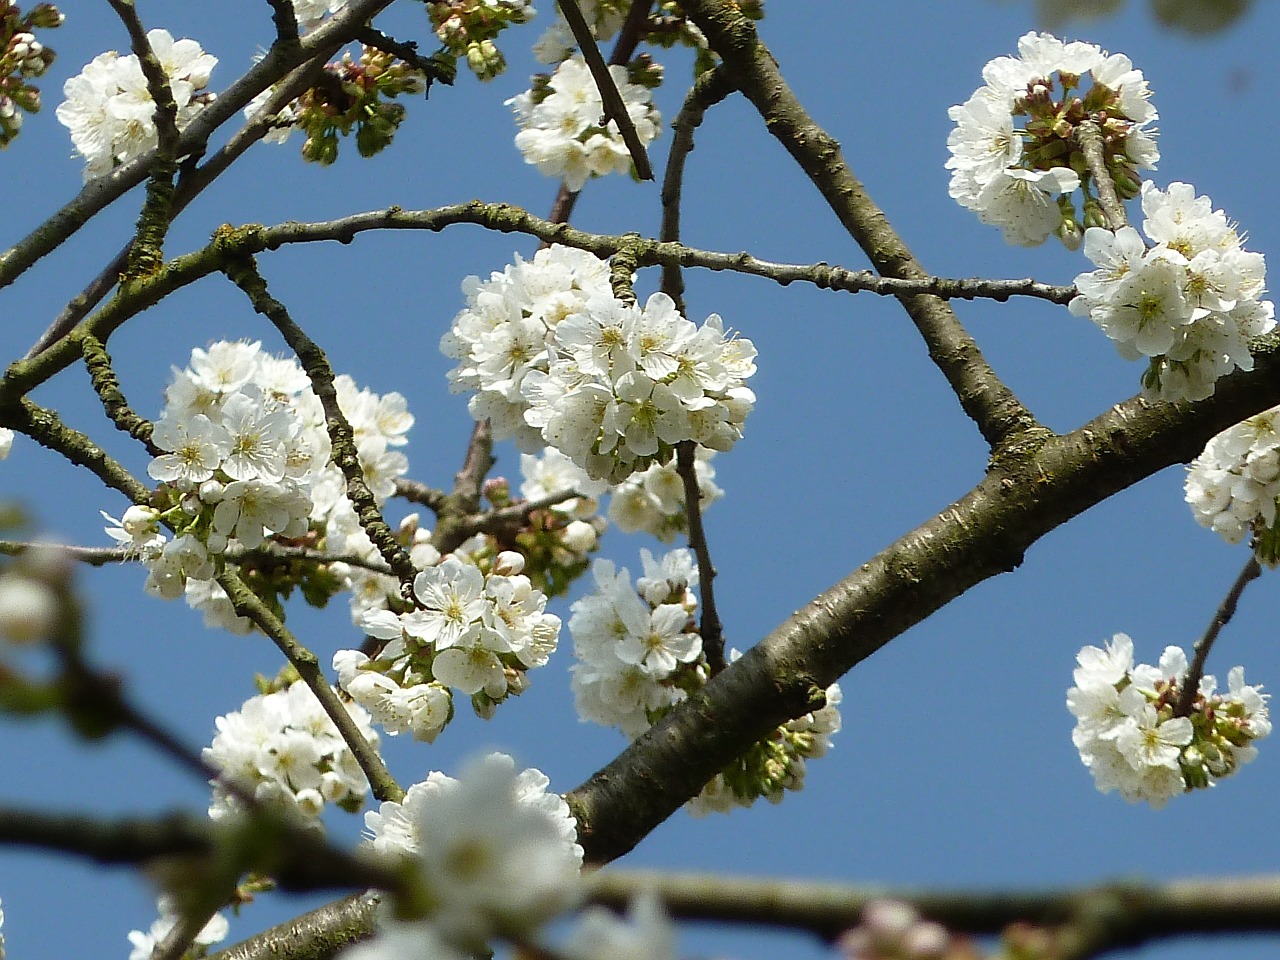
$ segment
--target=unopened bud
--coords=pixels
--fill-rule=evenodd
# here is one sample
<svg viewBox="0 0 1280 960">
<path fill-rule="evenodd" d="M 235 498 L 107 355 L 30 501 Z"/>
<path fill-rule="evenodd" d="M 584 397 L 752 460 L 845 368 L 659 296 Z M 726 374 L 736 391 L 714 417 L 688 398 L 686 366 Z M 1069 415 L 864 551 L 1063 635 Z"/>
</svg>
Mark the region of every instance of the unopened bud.
<svg viewBox="0 0 1280 960">
<path fill-rule="evenodd" d="M 503 576 L 516 576 L 522 572 L 525 565 L 525 557 L 516 551 L 502 551 L 494 558 L 493 573 Z"/>
</svg>

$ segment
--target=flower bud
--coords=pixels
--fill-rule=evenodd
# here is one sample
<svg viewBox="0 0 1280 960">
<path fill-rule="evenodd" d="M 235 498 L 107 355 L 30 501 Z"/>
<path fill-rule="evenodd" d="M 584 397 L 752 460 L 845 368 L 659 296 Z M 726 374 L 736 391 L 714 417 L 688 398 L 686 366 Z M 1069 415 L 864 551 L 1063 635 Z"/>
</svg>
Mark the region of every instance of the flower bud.
<svg viewBox="0 0 1280 960">
<path fill-rule="evenodd" d="M 52 637 L 57 627 L 59 612 L 59 605 L 55 592 L 48 584 L 20 574 L 10 573 L 0 577 L 0 639 L 16 644 L 28 644 L 43 641 Z"/>
<path fill-rule="evenodd" d="M 53 3 L 39 3 L 28 12 L 26 20 L 30 27 L 37 28 L 51 29 L 60 26 L 65 21 L 65 17 Z"/>
<path fill-rule="evenodd" d="M 516 576 L 523 571 L 525 564 L 525 559 L 520 553 L 513 551 L 502 551 L 494 558 L 493 573 L 503 576 Z"/>
</svg>

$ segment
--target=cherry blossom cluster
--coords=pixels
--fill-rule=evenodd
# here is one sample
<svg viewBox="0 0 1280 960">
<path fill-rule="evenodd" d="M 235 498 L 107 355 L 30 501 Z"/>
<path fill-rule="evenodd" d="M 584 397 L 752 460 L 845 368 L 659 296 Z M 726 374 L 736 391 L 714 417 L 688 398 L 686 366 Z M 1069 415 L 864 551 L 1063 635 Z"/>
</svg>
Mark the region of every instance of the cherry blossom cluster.
<svg viewBox="0 0 1280 960">
<path fill-rule="evenodd" d="M 152 960 L 156 948 L 169 934 L 180 921 L 181 915 L 172 898 L 163 894 L 158 901 L 158 919 L 153 922 L 147 932 L 135 930 L 129 932 L 128 939 L 133 948 L 129 955 L 129 960 Z M 206 948 L 225 939 L 229 930 L 229 924 L 222 912 L 216 912 L 192 940 L 193 947 Z M 0 952 L 0 960 L 4 959 Z"/>
<path fill-rule="evenodd" d="M 531 261 L 517 255 L 514 263 L 484 279 L 469 275 L 461 285 L 468 305 L 455 316 L 450 329 L 441 339 L 440 350 L 459 364 L 448 375 L 453 392 L 475 391 L 468 408 L 476 420 L 490 419 L 495 439 L 511 438 L 527 453 L 537 453 L 546 446 L 539 430 L 525 422 L 524 414 L 531 406 L 522 391 L 524 378 L 534 370 L 545 372 L 549 366 L 549 341 L 556 327 L 567 317 L 584 312 L 588 301 L 611 298 L 609 264 L 589 253 L 557 244 L 539 251 Z"/>
<path fill-rule="evenodd" d="M 205 350 L 194 349 L 189 367 L 175 372 L 151 440 L 163 452 L 150 463 L 147 473 L 161 484 L 150 506 L 132 506 L 106 529 L 108 535 L 141 557 L 148 570 L 146 592 L 171 600 L 186 593 L 188 602 L 204 611 L 208 622 L 246 633 L 250 624 L 236 616 L 222 589 L 212 582 L 220 570 L 221 555 L 260 548 L 269 538 L 315 541 L 320 536 L 330 551 L 367 551 L 367 539 L 346 496 L 345 478 L 330 460 L 331 449 L 323 409 L 297 361 L 265 355 L 259 343 L 218 341 Z M 339 404 L 351 425 L 360 462 L 375 499 L 382 503 L 394 490 L 395 479 L 407 470 L 407 459 L 398 451 L 413 420 L 400 394 L 374 395 L 343 375 L 334 379 Z M 160 530 L 163 522 L 177 534 L 171 541 Z"/>
<path fill-rule="evenodd" d="M 1244 668 L 1237 666 L 1228 673 L 1228 691 L 1219 693 L 1214 676 L 1202 676 L 1188 716 L 1176 711 L 1188 670 L 1187 657 L 1179 647 L 1167 646 L 1157 666 L 1133 663 L 1133 642 L 1126 634 L 1116 634 L 1104 649 L 1087 646 L 1078 654 L 1073 686 L 1068 692 L 1066 704 L 1077 720 L 1072 739 L 1101 793 L 1117 790 L 1129 802 L 1146 801 L 1159 810 L 1172 797 L 1193 789 L 1210 787 L 1257 756 L 1252 742 L 1271 733 L 1266 694 L 1244 683 Z"/>
<path fill-rule="evenodd" d="M 342 689 L 371 712 L 375 720 L 393 735 L 410 730 L 416 739 L 431 742 L 453 716 L 453 689 L 471 697 L 474 710 L 488 717 L 498 702 L 525 689 L 527 671 L 546 663 L 558 644 L 561 619 L 545 612 L 546 598 L 522 573 L 524 558 L 511 550 L 498 555 L 486 571 L 451 554 L 417 574 L 412 587 L 417 607 L 406 612 L 371 608 L 360 617 L 359 626 L 370 636 L 384 643 L 375 658 L 356 650 L 339 650 L 332 659 Z"/>
<path fill-rule="evenodd" d="M 301 151 L 305 160 L 327 165 L 338 158 L 340 138 L 354 134 L 357 150 L 364 157 L 372 156 L 389 146 L 406 115 L 405 106 L 391 101 L 398 97 L 421 94 L 426 88 L 426 79 L 420 70 L 396 59 L 394 55 L 370 46 L 363 46 L 358 60 L 347 53 L 339 60 L 324 67 L 327 81 L 310 88 L 301 96 L 277 110 L 263 141 L 283 143 L 296 128 L 307 136 Z M 246 118 L 255 119 L 264 111 L 276 88 L 272 86 L 253 99 L 244 111 Z"/>
<path fill-rule="evenodd" d="M 1243 421 L 1212 438 L 1203 451 L 1190 465 L 1185 483 L 1185 497 L 1198 523 L 1215 531 L 1229 543 L 1240 543 L 1247 534 L 1252 534 L 1256 556 L 1272 568 L 1280 561 L 1280 534 L 1277 523 L 1277 507 L 1280 500 L 1280 407 L 1276 407 Z"/>
<path fill-rule="evenodd" d="M 111 172 L 113 168 L 153 149 L 159 141 L 154 118 L 156 108 L 137 57 L 109 51 L 96 57 L 80 73 L 64 82 L 64 101 L 56 110 L 57 119 L 69 130 L 76 153 L 85 158 L 84 180 L 88 181 Z M 165 73 L 178 109 L 177 126 L 183 129 L 215 96 L 206 90 L 211 72 L 218 62 L 193 39 L 174 40 L 168 31 L 153 28 L 146 36 Z"/>
<path fill-rule="evenodd" d="M 427 11 L 436 34 L 450 53 L 464 60 L 476 76 L 483 81 L 491 80 L 505 70 L 506 60 L 493 42 L 507 26 L 527 23 L 536 13 L 531 0 L 428 0 Z"/>
<path fill-rule="evenodd" d="M 687 519 L 684 484 L 675 460 L 654 465 L 633 475 L 612 489 L 607 517 L 624 533 L 642 532 L 647 533 L 666 543 L 687 532 Z M 697 447 L 694 463 L 700 506 L 704 510 L 723 496 L 723 490 L 714 482 L 715 470 L 710 461 L 716 452 L 705 447 Z"/>
<path fill-rule="evenodd" d="M 948 138 L 951 198 L 977 213 L 982 222 L 1001 227 L 1008 243 L 1033 247 L 1055 234 L 1072 250 L 1078 245 L 1083 226 L 1101 223 L 1095 184 L 1091 184 L 1079 138 L 1081 123 L 1095 124 L 1101 140 L 1107 171 L 1121 199 L 1136 197 L 1139 187 L 1137 169 L 1153 168 L 1160 157 L 1155 143 L 1157 113 L 1149 102 L 1150 92 L 1141 72 L 1122 54 L 1109 55 L 1095 45 L 1078 41 L 1066 43 L 1048 34 L 1027 33 L 1019 41 L 1019 57 L 998 57 L 983 67 L 984 84 L 963 104 L 950 108 L 949 115 L 957 125 Z M 1083 213 L 1078 215 L 1070 195 L 1083 185 Z"/>
<path fill-rule="evenodd" d="M 6 147 L 19 134 L 25 113 L 37 113 L 41 105 L 40 90 L 30 81 L 43 75 L 56 55 L 36 37 L 34 31 L 55 28 L 61 25 L 65 18 L 53 3 L 38 3 L 24 14 L 12 0 L 0 0 L 0 149 Z"/>
<path fill-rule="evenodd" d="M 418 921 L 396 920 L 385 906 L 379 913 L 376 937 L 341 954 L 345 960 L 378 960 L 403 955 L 461 958 L 481 950 L 496 935 L 528 942 L 540 926 L 575 904 L 583 855 L 576 836 L 576 825 L 563 798 L 548 791 L 549 779 L 536 769 L 517 770 L 511 757 L 495 753 L 471 764 L 457 780 L 437 772 L 410 787 L 401 802 L 386 802 L 364 816 L 372 850 L 381 855 L 410 862 L 424 889 L 429 915 Z"/>
<path fill-rule="evenodd" d="M 1114 341 L 1119 352 L 1128 359 L 1149 358 L 1149 367 L 1143 378 L 1144 394 L 1166 400 L 1200 400 L 1213 394 L 1216 380 L 1236 369 L 1253 369 L 1247 340 L 1275 329 L 1273 303 L 1260 298 L 1265 291 L 1265 257 L 1243 249 L 1241 236 L 1221 210 L 1214 210 L 1209 197 L 1196 195 L 1192 185 L 1174 182 L 1163 192 L 1149 181 L 1142 183 L 1143 232 L 1152 245 L 1150 250 L 1135 228 L 1126 226 L 1115 232 L 1092 226 L 1085 232 L 1084 253 L 1098 268 L 1075 278 L 1079 295 L 1069 303 L 1072 314 L 1089 317 Z"/>
<path fill-rule="evenodd" d="M 859 925 L 841 934 L 836 944 L 844 960 L 981 960 L 982 955 L 968 938 L 951 933 L 941 924 L 922 918 L 914 906 L 898 900 L 881 899 L 869 902 L 863 910 Z"/>
<path fill-rule="evenodd" d="M 632 160 L 614 120 L 602 125 L 603 105 L 595 82 L 581 56 L 572 56 L 560 63 L 553 74 L 536 76 L 531 89 L 507 101 L 514 111 L 520 129 L 514 140 L 523 157 L 545 175 L 561 179 L 568 190 L 578 193 L 588 179 L 614 172 L 625 173 L 631 170 Z M 646 145 L 661 133 L 661 121 L 648 85 L 656 85 L 656 69 L 652 64 L 640 63 L 631 77 L 625 66 L 613 65 L 609 69 L 641 143 Z"/>
<path fill-rule="evenodd" d="M 299 680 L 284 688 L 246 700 L 239 711 L 220 716 L 215 721 L 217 732 L 210 747 L 203 749 L 203 759 L 222 770 L 222 776 L 253 795 L 258 802 L 269 805 L 304 823 L 314 821 L 329 802 L 351 812 L 362 806 L 369 785 L 352 752 L 310 689 Z M 214 780 L 209 816 L 217 820 L 241 809 L 237 799 L 226 790 L 221 780 Z M 365 739 L 376 746 L 379 739 L 366 712 L 358 705 L 347 703 L 346 707 Z"/>
<path fill-rule="evenodd" d="M 744 383 L 755 371 L 755 348 L 749 340 L 726 334 L 720 316 L 712 314 L 700 328 L 679 314 L 669 296 L 656 292 L 643 306 L 618 299 L 608 287 L 608 265 L 589 254 L 554 246 L 483 281 L 471 276 L 462 284 L 469 301 L 441 342 L 442 352 L 460 362 L 449 374 L 453 390 L 476 390 L 468 408 L 477 419 L 490 419 L 496 438 L 512 437 L 528 453 L 548 445 L 560 450 L 591 477 L 617 483 L 652 464 L 670 461 L 676 444 L 687 439 L 721 452 L 734 446 L 756 398 Z"/>
<path fill-rule="evenodd" d="M 644 574 L 633 583 L 628 570 L 602 558 L 591 566 L 596 591 L 574 603 L 569 624 L 577 662 L 571 667 L 576 707 L 581 719 L 617 728 L 634 740 L 691 692 L 707 684 L 709 670 L 693 615 L 698 603 L 691 589 L 698 583 L 698 571 L 690 550 L 677 549 L 656 560 L 648 550 L 641 551 Z M 823 755 L 830 748 L 830 737 L 840 729 L 840 688 L 833 684 L 826 692 L 826 706 L 783 725 L 715 777 L 687 807 L 695 815 L 749 805 L 760 797 L 779 803 L 785 791 L 802 788 L 807 759 Z"/>
<path fill-rule="evenodd" d="M 698 570 L 690 550 L 677 549 L 656 560 L 648 550 L 641 551 L 644 574 L 634 585 L 628 570 L 605 559 L 595 560 L 591 569 L 596 591 L 572 603 L 569 623 L 576 661 L 572 668 L 575 703 L 581 719 L 618 728 L 631 739 L 637 738 L 674 705 L 705 684 L 709 674 L 693 614 L 698 602 L 691 589 L 698 584 Z"/>
</svg>

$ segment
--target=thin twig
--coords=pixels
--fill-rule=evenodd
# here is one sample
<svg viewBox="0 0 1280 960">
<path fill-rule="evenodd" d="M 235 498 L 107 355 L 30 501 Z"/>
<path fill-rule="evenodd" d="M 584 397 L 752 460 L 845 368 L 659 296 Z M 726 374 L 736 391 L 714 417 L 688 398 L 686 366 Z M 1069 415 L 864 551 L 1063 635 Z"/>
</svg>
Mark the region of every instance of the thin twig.
<svg viewBox="0 0 1280 960">
<path fill-rule="evenodd" d="M 653 0 L 636 0 L 631 5 L 617 37 L 609 61 L 609 65 L 625 65 L 631 58 L 641 39 L 646 35 L 649 22 L 649 12 Z M 565 184 L 561 183 L 547 219 L 554 223 L 569 223 L 580 191 L 570 191 Z M 544 239 L 539 248 L 545 248 L 551 244 Z"/>
<path fill-rule="evenodd" d="M 248 588 L 236 573 L 226 569 L 217 579 L 226 592 L 237 614 L 251 620 L 274 642 L 315 696 L 343 738 L 370 784 L 374 796 L 380 800 L 401 801 L 404 793 L 391 774 L 376 749 L 365 737 L 322 673 L 315 654 L 299 642 L 267 605 Z"/>
<path fill-rule="evenodd" d="M 672 124 L 672 143 L 668 157 L 661 194 L 662 216 L 659 239 L 665 242 L 678 242 L 680 238 L 681 201 L 685 166 L 687 158 L 694 148 L 694 132 L 702 122 L 707 109 L 725 99 L 735 89 L 729 71 L 721 64 L 699 76 L 686 96 L 683 106 Z M 679 312 L 684 313 L 683 291 L 684 287 L 682 272 L 679 265 L 663 265 L 661 289 L 673 299 Z"/>
<path fill-rule="evenodd" d="M 1195 704 L 1208 655 L 1220 632 L 1230 621 L 1235 614 L 1240 598 L 1248 584 L 1261 575 L 1262 569 L 1255 555 L 1252 553 L 1218 608 L 1203 636 L 1195 643 L 1193 659 L 1184 678 L 1174 712 L 1175 717 L 1189 717 Z"/>
<path fill-rule="evenodd" d="M 422 482 L 404 478 L 398 478 L 395 482 L 395 495 L 411 502 L 427 507 L 434 514 L 439 514 L 444 505 L 447 495 L 444 491 L 430 487 Z"/>
<path fill-rule="evenodd" d="M 332 369 L 323 351 L 290 316 L 286 307 L 269 294 L 266 283 L 250 257 L 227 265 L 225 272 L 229 279 L 244 292 L 256 310 L 273 324 L 296 354 L 325 413 L 326 425 L 332 445 L 332 459 L 346 478 L 346 491 L 364 530 L 401 582 L 407 586 L 417 573 L 408 555 L 383 517 L 365 477 L 350 424 L 339 404 Z"/>
<path fill-rule="evenodd" d="M 465 535 L 468 537 L 477 533 L 497 533 L 507 528 L 524 526 L 534 512 L 540 511 L 582 496 L 578 491 L 570 489 L 553 493 L 537 499 L 518 502 L 511 505 L 468 517 L 460 524 L 460 531 L 471 531 Z"/>
<path fill-rule="evenodd" d="M 130 275 L 146 275 L 155 271 L 163 262 L 163 245 L 172 221 L 171 209 L 175 193 L 174 181 L 177 171 L 177 147 L 179 136 L 177 124 L 178 109 L 168 77 L 153 49 L 132 0 L 107 0 L 128 30 L 132 50 L 137 58 L 155 108 L 153 116 L 157 135 L 157 145 L 148 175 L 145 197 L 137 222 L 126 271 Z"/>
<path fill-rule="evenodd" d="M 225 121 L 245 108 L 251 100 L 283 75 L 315 57 L 326 59 L 348 42 L 356 30 L 394 0 L 352 0 L 343 10 L 296 44 L 278 44 L 198 115 L 181 131 L 175 152 L 178 156 L 202 152 L 209 138 Z M 154 163 L 155 151 L 149 151 L 87 184 L 80 193 L 15 245 L 0 254 L 0 289 L 11 283 L 37 261 L 56 248 L 99 212 L 146 178 Z"/>
<path fill-rule="evenodd" d="M 354 39 L 367 46 L 392 54 L 410 66 L 422 72 L 424 76 L 426 88 L 425 92 L 429 95 L 431 83 L 437 81 L 446 85 L 452 85 L 455 79 L 455 72 L 449 67 L 444 59 L 432 56 L 424 56 L 418 52 L 416 43 L 398 41 L 372 26 L 367 26 L 355 35 Z"/>
<path fill-rule="evenodd" d="M 111 359 L 100 340 L 87 334 L 82 340 L 82 353 L 94 388 L 108 417 L 117 428 L 140 442 L 152 457 L 160 456 L 163 452 L 151 441 L 155 425 L 133 412 L 124 396 L 111 364 Z"/>
<path fill-rule="evenodd" d="M 0 555 L 17 557 L 29 551 L 57 550 L 65 558 L 96 567 L 104 566 L 110 563 L 123 562 L 135 559 L 134 553 L 123 547 L 94 547 L 66 545 L 53 542 L 0 540 Z"/>
<path fill-rule="evenodd" d="M 802 280 L 824 289 L 907 297 L 923 294 L 942 299 L 988 298 L 1003 301 L 1015 296 L 1028 296 L 1066 305 L 1075 294 L 1074 287 L 1056 287 L 1033 280 L 961 280 L 924 276 L 905 278 L 879 277 L 867 271 L 851 271 L 821 263 L 809 265 L 774 264 L 743 253 L 733 254 L 713 252 L 626 235 L 615 236 L 592 234 L 536 217 L 517 207 L 475 201 L 426 211 L 408 211 L 395 207 L 317 223 L 286 223 L 267 228 L 256 225 L 221 230 L 207 247 L 173 260 L 153 276 L 135 278 L 120 287 L 115 297 L 75 329 L 105 341 L 121 324 L 175 291 L 224 268 L 232 261 L 290 244 L 331 240 L 347 243 L 361 232 L 380 229 L 442 230 L 454 224 L 469 223 L 506 233 L 525 233 L 553 243 L 562 243 L 607 259 L 625 246 L 634 246 L 639 266 L 673 264 L 737 272 L 766 278 L 783 285 Z M 80 344 L 75 330 L 38 355 L 12 364 L 0 384 L 0 408 L 81 358 Z"/>
<path fill-rule="evenodd" d="M 29 811 L 0 806 L 0 846 L 58 852 L 79 856 L 104 865 L 142 865 L 177 858 L 207 858 L 216 854 L 224 829 L 204 816 L 170 814 L 147 818 L 102 819 L 95 816 Z M 336 848 L 309 830 L 292 830 L 290 847 L 272 852 L 283 855 L 273 876 L 281 889 L 295 892 L 337 890 L 375 886 L 385 889 L 396 889 L 400 882 L 395 872 L 379 866 L 374 860 Z"/>
<path fill-rule="evenodd" d="M 33 439 L 39 444 L 60 454 L 73 464 L 85 467 L 102 481 L 108 488 L 121 492 L 135 504 L 148 504 L 151 491 L 84 434 L 64 425 L 56 412 L 41 407 L 22 397 L 14 406 L 0 406 L 0 426 L 6 426 Z"/>
<path fill-rule="evenodd" d="M 630 155 L 638 178 L 650 181 L 655 178 L 645 150 L 618 89 L 609 67 L 599 49 L 588 25 L 575 0 L 558 0 L 561 12 L 572 32 L 600 94 L 605 117 L 616 124 Z"/>
<path fill-rule="evenodd" d="M 481 420 L 476 423 L 469 441 L 462 468 L 456 475 L 453 490 L 446 498 L 438 512 L 437 523 L 432 535 L 432 544 L 442 554 L 451 553 L 475 531 L 469 531 L 467 520 L 480 510 L 484 481 L 495 462 L 492 452 L 493 440 L 489 420 Z"/>
<path fill-rule="evenodd" d="M 718 613 L 714 593 L 713 582 L 716 575 L 702 521 L 700 504 L 701 494 L 698 486 L 696 468 L 696 442 L 684 441 L 677 445 L 677 468 L 683 482 L 685 498 L 685 512 L 688 529 L 688 539 L 697 559 L 699 574 L 699 592 L 701 600 L 702 616 L 699 631 L 711 676 L 715 676 L 726 667 L 722 626 Z"/>
</svg>

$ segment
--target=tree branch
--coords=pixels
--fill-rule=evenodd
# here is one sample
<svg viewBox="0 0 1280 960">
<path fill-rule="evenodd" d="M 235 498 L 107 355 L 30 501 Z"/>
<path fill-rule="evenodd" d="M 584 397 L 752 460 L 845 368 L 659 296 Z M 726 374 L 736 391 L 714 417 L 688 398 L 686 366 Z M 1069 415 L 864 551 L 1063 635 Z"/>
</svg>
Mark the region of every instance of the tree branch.
<svg viewBox="0 0 1280 960">
<path fill-rule="evenodd" d="M 847 231 L 869 257 L 876 270 L 886 276 L 919 278 L 927 275 L 848 166 L 837 142 L 810 117 L 784 80 L 771 53 L 758 38 L 753 23 L 728 0 L 686 0 L 684 10 L 708 38 L 711 48 L 722 58 L 736 85 L 758 110 L 768 130 L 786 148 L 820 192 Z M 966 414 L 976 423 L 996 459 L 1030 432 L 1041 431 L 1036 419 L 992 370 L 975 342 L 946 303 L 936 297 L 914 296 L 899 298 L 928 346 L 930 357 L 945 376 Z"/>
<path fill-rule="evenodd" d="M 579 838 L 590 862 L 606 863 L 629 850 L 736 757 L 778 725 L 811 710 L 825 688 L 871 654 L 983 580 L 1018 567 L 1027 548 L 1045 534 L 1121 490 L 1171 464 L 1190 460 L 1215 433 L 1280 401 L 1280 338 L 1270 337 L 1259 349 L 1255 370 L 1220 379 L 1215 396 L 1198 404 L 1150 404 L 1135 397 L 1069 434 L 1045 440 L 1038 448 L 997 463 L 977 487 L 806 605 L 702 689 L 675 707 L 663 720 L 567 797 L 579 825 Z"/>
<path fill-rule="evenodd" d="M 650 181 L 655 178 L 645 150 L 616 85 L 612 75 L 575 0 L 557 0 L 561 12 L 577 42 L 600 95 L 605 116 L 616 124 L 627 148 L 639 179 Z"/>
<path fill-rule="evenodd" d="M 587 900 L 622 910 L 637 893 L 652 889 L 673 916 L 680 919 L 764 925 L 813 933 L 829 942 L 859 923 L 862 911 L 870 901 L 887 898 L 912 904 L 925 916 L 955 930 L 975 934 L 995 934 L 1019 920 L 1045 926 L 1077 922 L 1079 917 L 1109 915 L 1115 919 L 1103 949 L 1137 946 L 1150 940 L 1205 933 L 1280 932 L 1280 874 L 1176 881 L 1156 884 L 1130 881 L 1035 891 L 1025 889 L 940 891 L 697 874 L 607 870 L 589 876 Z"/>
<path fill-rule="evenodd" d="M 347 745 L 370 784 L 374 796 L 380 800 L 401 801 L 404 793 L 387 768 L 375 747 L 365 738 L 323 674 L 315 655 L 298 641 L 279 618 L 248 588 L 234 571 L 226 570 L 218 578 L 237 614 L 250 619 L 274 642 L 315 696 Z"/>
<path fill-rule="evenodd" d="M 1239 600 L 1248 584 L 1261 575 L 1262 569 L 1255 554 L 1251 553 L 1249 558 L 1219 607 L 1204 634 L 1194 647 L 1194 657 L 1185 676 L 1174 711 L 1174 717 L 1185 717 L 1190 716 L 1196 700 L 1208 655 L 1219 633 L 1234 616 Z"/>
<path fill-rule="evenodd" d="M 202 152 L 211 134 L 229 118 L 245 108 L 254 97 L 291 70 L 314 58 L 326 60 L 351 39 L 359 28 L 393 0 L 352 0 L 344 10 L 297 43 L 278 43 L 254 66 L 204 110 L 181 132 L 174 151 L 177 156 Z M 86 184 L 80 193 L 22 240 L 0 255 L 0 289 L 11 283 L 34 263 L 60 245 L 96 214 L 146 178 L 154 163 L 155 151 L 151 151 Z"/>
<path fill-rule="evenodd" d="M 659 238 L 665 242 L 675 242 L 680 240 L 680 218 L 684 171 L 687 158 L 694 148 L 694 133 L 701 124 L 707 110 L 727 97 L 734 89 L 729 72 L 722 64 L 697 77 L 672 125 L 672 145 L 670 149 L 661 193 L 662 217 Z M 684 288 L 683 278 L 679 265 L 663 265 L 661 290 L 671 296 L 680 312 L 684 312 L 683 294 Z"/>
<path fill-rule="evenodd" d="M 1109 230 L 1117 231 L 1127 224 L 1125 209 L 1117 194 L 1114 182 L 1107 168 L 1102 133 L 1096 121 L 1084 120 L 1076 128 L 1076 138 L 1097 191 L 1099 202 Z"/>
<path fill-rule="evenodd" d="M 225 271 L 228 278 L 246 294 L 255 309 L 273 324 L 296 354 L 325 413 L 327 431 L 331 441 L 333 462 L 338 466 L 346 480 L 346 493 L 364 530 L 389 566 L 406 587 L 417 574 L 411 560 L 384 519 L 364 475 L 351 426 L 339 404 L 332 369 L 324 353 L 290 316 L 284 305 L 269 294 L 266 283 L 250 257 L 227 264 Z"/>
<path fill-rule="evenodd" d="M 823 289 L 901 296 L 922 293 L 949 298 L 987 297 L 1000 301 L 1023 294 L 1065 305 L 1074 295 L 1074 287 L 1057 287 L 1030 280 L 959 280 L 932 277 L 882 278 L 865 271 L 852 271 L 822 263 L 808 265 L 776 264 L 744 253 L 726 254 L 640 238 L 633 234 L 614 236 L 589 233 L 541 219 L 515 206 L 474 202 L 423 211 L 406 211 L 397 207 L 358 214 L 334 221 L 223 228 L 206 248 L 176 258 L 153 276 L 134 278 L 122 284 L 115 297 L 73 331 L 36 356 L 11 364 L 0 385 L 0 406 L 19 397 L 81 358 L 80 335 L 91 334 L 104 342 L 121 324 L 175 291 L 225 267 L 230 262 L 293 243 L 333 240 L 346 243 L 362 232 L 378 229 L 402 229 L 438 232 L 454 224 L 471 223 L 504 233 L 522 233 L 581 249 L 604 258 L 631 247 L 640 266 L 675 265 L 741 273 L 769 279 L 782 285 L 803 280 Z"/>
</svg>

